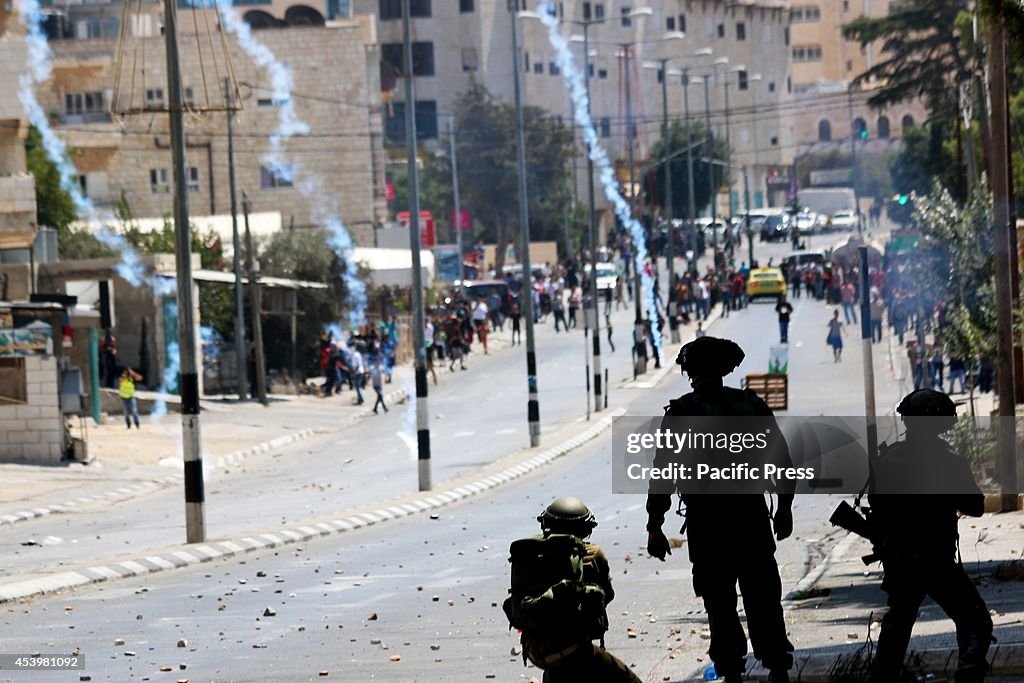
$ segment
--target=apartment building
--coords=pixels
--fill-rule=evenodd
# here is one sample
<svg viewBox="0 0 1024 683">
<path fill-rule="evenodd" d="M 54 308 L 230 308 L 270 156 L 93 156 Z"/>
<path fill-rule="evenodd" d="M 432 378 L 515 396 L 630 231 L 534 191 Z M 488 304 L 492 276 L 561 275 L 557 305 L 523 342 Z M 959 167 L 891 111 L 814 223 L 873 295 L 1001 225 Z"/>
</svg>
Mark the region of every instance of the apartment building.
<svg viewBox="0 0 1024 683">
<path fill-rule="evenodd" d="M 747 167 L 752 207 L 778 202 L 783 198 L 768 193 L 768 178 L 790 163 L 794 130 L 782 116 L 792 85 L 789 77 L 788 12 L 782 3 L 758 0 L 739 3 L 720 0 L 612 0 L 604 1 L 563 0 L 552 5 L 567 38 L 581 35 L 583 22 L 588 24 L 593 125 L 624 178 L 628 176 L 627 109 L 633 109 L 635 177 L 649 167 L 650 146 L 662 136 L 662 73 L 649 62 L 668 58 L 668 116 L 672 121 L 684 118 L 683 78 L 675 71 L 688 67 L 691 76 L 708 76 L 708 107 L 703 84 L 691 79 L 689 87 L 690 116 L 704 121 L 706 108 L 710 109 L 713 131 L 724 138 L 727 131 L 733 151 L 732 195 L 722 195 L 722 210 L 743 206 L 742 168 Z M 411 0 L 411 15 L 418 135 L 429 147 L 445 134 L 453 100 L 475 79 L 484 83 L 495 96 L 511 103 L 513 84 L 510 15 L 507 3 L 476 0 Z M 572 124 L 571 100 L 545 28 L 537 18 L 520 17 L 525 103 L 546 109 L 553 117 Z M 372 15 L 377 23 L 382 55 L 382 82 L 391 103 L 385 125 L 388 136 L 395 144 L 404 140 L 404 94 L 399 79 L 389 82 L 385 74 L 402 72 L 402 0 L 353 0 L 354 15 Z M 580 197 L 586 196 L 585 160 L 581 146 L 576 175 Z M 538 3 L 517 0 L 520 11 L 536 12 Z M 573 42 L 574 56 L 582 69 L 581 43 Z M 711 50 L 711 55 L 694 56 L 694 52 Z"/>
<path fill-rule="evenodd" d="M 866 84 L 859 90 L 851 90 L 849 84 L 884 58 L 878 45 L 860 46 L 859 42 L 845 39 L 842 30 L 844 25 L 862 16 L 877 17 L 886 15 L 892 2 L 887 0 L 790 0 L 790 25 L 794 98 L 797 103 L 799 133 L 796 140 L 800 153 L 828 147 L 855 137 L 870 149 L 880 151 L 894 144 L 907 128 L 924 121 L 927 112 L 919 100 L 908 101 L 881 111 L 869 109 L 866 102 L 876 84 Z"/>
<path fill-rule="evenodd" d="M 379 59 L 373 21 L 348 18 L 344 1 L 329 0 L 320 7 L 248 2 L 238 10 L 253 27 L 253 36 L 290 69 L 293 85 L 291 102 L 297 116 L 311 130 L 286 139 L 282 145 L 284 165 L 270 165 L 265 158 L 285 102 L 276 100 L 270 74 L 248 56 L 232 33 L 225 40 L 242 100 L 234 122 L 236 176 L 239 190 L 247 193 L 253 212 L 279 211 L 288 225 L 298 228 L 319 225 L 318 208 L 336 197 L 342 218 L 358 244 L 373 245 L 373 228 L 386 216 L 379 95 Z M 166 105 L 166 77 L 161 3 L 144 3 L 142 14 L 133 13 L 128 33 L 133 57 L 120 63 L 122 102 L 134 96 L 134 107 L 153 110 L 112 120 L 109 113 L 118 71 L 117 53 L 123 4 L 117 1 L 54 7 L 47 27 L 54 56 L 53 77 L 36 95 L 50 114 L 58 132 L 73 149 L 82 190 L 102 209 L 123 198 L 137 217 L 159 217 L 172 212 L 172 175 L 167 116 L 158 112 Z M 215 68 L 199 46 L 218 39 L 219 19 L 213 12 L 197 14 L 183 6 L 179 11 L 183 96 L 197 111 L 186 116 L 187 170 L 191 212 L 195 215 L 228 213 L 230 206 L 226 116 L 225 112 L 200 113 L 206 103 L 223 104 L 225 67 Z"/>
</svg>

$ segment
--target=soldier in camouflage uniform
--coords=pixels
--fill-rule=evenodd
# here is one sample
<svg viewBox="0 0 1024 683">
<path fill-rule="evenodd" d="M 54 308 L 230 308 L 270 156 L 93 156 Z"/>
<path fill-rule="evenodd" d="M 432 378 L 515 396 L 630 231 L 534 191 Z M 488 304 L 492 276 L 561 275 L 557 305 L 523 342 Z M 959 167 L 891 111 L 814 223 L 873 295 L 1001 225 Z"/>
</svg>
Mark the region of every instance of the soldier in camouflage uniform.
<svg viewBox="0 0 1024 683">
<path fill-rule="evenodd" d="M 793 494 L 781 492 L 774 518 L 770 513 L 763 492 L 730 494 L 694 493 L 679 494 L 686 506 L 685 530 L 691 561 L 695 594 L 703 598 L 711 634 L 709 653 L 719 675 L 729 683 L 742 682 L 747 651 L 746 638 L 737 611 L 737 582 L 742 596 L 754 654 L 770 672 L 770 682 L 788 683 L 794 647 L 787 638 L 781 602 L 783 588 L 774 554 L 777 541 L 791 536 Z M 773 412 L 754 392 L 723 386 L 723 379 L 741 363 L 745 355 L 738 345 L 729 340 L 705 336 L 684 345 L 676 360 L 684 374 L 688 375 L 694 391 L 670 402 L 665 411 L 666 417 L 747 416 L 773 420 Z M 662 528 L 666 513 L 672 506 L 671 494 L 652 490 L 647 499 L 648 553 L 661 560 L 672 551 Z M 788 449 L 780 453 L 784 464 L 789 461 Z"/>
<path fill-rule="evenodd" d="M 917 614 L 926 597 L 931 597 L 955 623 L 959 652 L 955 683 L 982 683 L 988 669 L 986 657 L 994 627 L 986 605 L 959 558 L 958 515 L 982 516 L 985 501 L 965 458 L 953 452 L 940 435 L 956 425 L 955 405 L 945 393 L 923 388 L 906 396 L 897 408 L 906 426 L 906 439 L 885 449 L 874 465 L 869 497 L 872 522 L 881 534 L 874 542 L 884 568 L 883 590 L 888 594 L 888 610 L 882 621 L 877 650 L 867 683 L 888 683 L 899 680 Z"/>
<path fill-rule="evenodd" d="M 582 635 L 569 633 L 524 633 L 522 637 L 524 652 L 530 661 L 544 670 L 544 683 L 574 683 L 582 681 L 609 683 L 640 683 L 640 679 L 621 661 Z M 566 496 L 555 500 L 538 518 L 544 535 L 555 534 L 568 534 L 587 540 L 597 523 L 595 517 L 586 505 L 578 498 Z M 607 557 L 599 546 L 588 542 L 583 560 L 584 582 L 598 584 L 604 591 L 606 605 L 614 598 Z"/>
</svg>

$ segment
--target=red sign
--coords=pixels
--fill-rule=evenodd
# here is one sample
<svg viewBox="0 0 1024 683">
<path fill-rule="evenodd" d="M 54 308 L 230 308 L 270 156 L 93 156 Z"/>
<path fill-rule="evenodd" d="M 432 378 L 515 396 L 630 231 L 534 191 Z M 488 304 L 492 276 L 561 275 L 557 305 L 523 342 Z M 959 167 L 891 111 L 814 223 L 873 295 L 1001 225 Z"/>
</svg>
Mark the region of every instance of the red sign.
<svg viewBox="0 0 1024 683">
<path fill-rule="evenodd" d="M 393 201 L 395 197 L 395 191 L 393 183 L 385 183 L 385 197 L 387 201 Z"/>
<path fill-rule="evenodd" d="M 428 210 L 421 210 L 419 223 L 420 225 L 420 245 L 424 248 L 433 248 L 436 244 L 436 236 L 435 225 L 432 213 Z M 402 227 L 409 227 L 409 211 L 404 211 L 397 214 L 398 221 Z"/>
<path fill-rule="evenodd" d="M 458 223 L 460 229 L 464 231 L 471 229 L 471 217 L 468 209 L 460 209 L 460 216 L 461 219 Z M 454 210 L 451 215 L 451 224 L 456 225 L 456 218 Z"/>
</svg>

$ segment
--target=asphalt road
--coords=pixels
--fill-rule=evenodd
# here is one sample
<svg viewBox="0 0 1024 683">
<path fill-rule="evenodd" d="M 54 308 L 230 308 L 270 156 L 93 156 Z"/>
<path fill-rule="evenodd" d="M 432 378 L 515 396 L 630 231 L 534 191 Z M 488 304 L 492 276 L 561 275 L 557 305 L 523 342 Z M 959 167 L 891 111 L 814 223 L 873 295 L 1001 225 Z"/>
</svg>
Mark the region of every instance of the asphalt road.
<svg viewBox="0 0 1024 683">
<path fill-rule="evenodd" d="M 685 547 L 662 563 L 645 556 L 644 497 L 611 494 L 610 439 L 605 435 L 547 467 L 491 493 L 447 508 L 435 519 L 421 515 L 357 531 L 198 566 L 100 585 L 7 606 L 6 652 L 82 652 L 93 680 L 319 680 L 321 672 L 340 680 L 516 680 L 536 673 L 510 652 L 518 645 L 499 607 L 508 586 L 507 546 L 515 538 L 536 533 L 535 515 L 557 495 L 583 496 L 600 520 L 593 539 L 607 549 L 618 596 L 611 606 L 607 645 L 647 680 L 680 680 L 707 664 L 704 614 L 691 589 Z M 211 517 L 217 533 L 275 525 L 286 508 L 289 521 L 352 501 L 308 485 L 310 473 L 288 453 L 225 476 L 210 489 Z M 855 415 L 863 409 L 858 344 L 848 338 L 848 358 L 836 365 L 823 341 L 828 312 L 820 302 L 797 301 L 790 337 L 791 415 Z M 338 454 L 337 442 L 302 447 L 304 464 L 318 467 L 332 461 L 336 468 L 319 470 L 312 480 L 343 483 L 345 470 L 337 461 L 358 455 L 362 466 L 380 474 L 395 472 L 372 493 L 393 493 L 410 481 L 411 463 L 386 432 L 397 428 L 394 415 L 348 430 L 355 443 Z M 117 541 L 143 537 L 154 546 L 181 541 L 176 518 L 181 508 L 176 496 L 160 494 L 114 508 L 101 539 L 69 545 L 109 553 L 142 550 Z M 778 559 L 787 591 L 830 550 L 838 536 L 824 521 L 835 500 L 811 495 L 797 501 L 795 536 L 779 545 Z M 749 352 L 745 363 L 727 381 L 734 385 L 743 373 L 766 370 L 768 349 L 778 338 L 773 306 L 766 301 L 716 323 L 715 334 L 736 339 Z M 516 406 L 514 380 L 520 374 L 505 355 L 474 363 L 474 372 L 509 372 L 507 388 L 473 380 L 461 388 L 479 399 L 456 402 L 491 429 L 521 428 L 518 409 L 495 418 L 494 405 Z M 658 415 L 667 399 L 689 390 L 681 376 L 672 373 L 656 389 L 620 391 L 634 415 Z M 468 468 L 499 440 L 473 427 L 472 417 L 459 425 L 473 436 L 455 436 L 438 454 Z M 571 419 L 580 394 L 551 382 L 550 396 L 542 395 L 542 407 Z M 571 347 L 582 343 L 581 335 L 561 336 L 564 358 L 544 352 L 550 376 L 570 375 Z M 798 647 L 822 644 L 820 634 L 794 623 L 791 634 Z M 896 389 L 879 369 L 880 405 Z M 33 674 L 32 680 L 75 680 L 66 674 Z M 42 519 L 17 530 L 39 535 Z M 499 388 L 509 392 L 500 403 L 489 393 Z M 287 508 L 287 501 L 304 501 L 298 509 Z M 351 495 L 371 495 L 363 485 Z M 212 502 L 229 495 L 231 503 Z"/>
</svg>

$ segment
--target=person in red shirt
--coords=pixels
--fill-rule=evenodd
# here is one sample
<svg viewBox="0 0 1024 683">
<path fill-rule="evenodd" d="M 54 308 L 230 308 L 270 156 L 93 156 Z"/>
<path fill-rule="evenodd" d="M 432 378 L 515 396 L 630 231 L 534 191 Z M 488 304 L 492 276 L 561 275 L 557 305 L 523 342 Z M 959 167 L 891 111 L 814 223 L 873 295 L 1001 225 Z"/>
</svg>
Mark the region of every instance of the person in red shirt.
<svg viewBox="0 0 1024 683">
<path fill-rule="evenodd" d="M 847 281 L 841 288 L 841 300 L 844 313 L 844 317 L 846 324 L 857 324 L 856 307 L 856 291 L 852 282 Z"/>
</svg>

